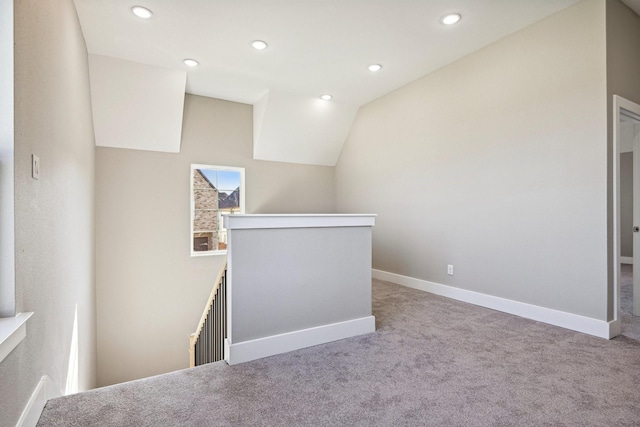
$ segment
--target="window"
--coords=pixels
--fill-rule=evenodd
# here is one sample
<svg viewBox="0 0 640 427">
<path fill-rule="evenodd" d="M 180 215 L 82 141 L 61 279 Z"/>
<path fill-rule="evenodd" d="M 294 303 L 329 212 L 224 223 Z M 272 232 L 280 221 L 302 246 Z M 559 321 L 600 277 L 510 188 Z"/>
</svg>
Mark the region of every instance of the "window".
<svg viewBox="0 0 640 427">
<path fill-rule="evenodd" d="M 191 255 L 197 255 L 220 254 L 226 252 L 227 242 L 227 235 L 222 222 L 222 215 L 244 213 L 244 168 L 192 164 L 191 172 Z"/>
</svg>

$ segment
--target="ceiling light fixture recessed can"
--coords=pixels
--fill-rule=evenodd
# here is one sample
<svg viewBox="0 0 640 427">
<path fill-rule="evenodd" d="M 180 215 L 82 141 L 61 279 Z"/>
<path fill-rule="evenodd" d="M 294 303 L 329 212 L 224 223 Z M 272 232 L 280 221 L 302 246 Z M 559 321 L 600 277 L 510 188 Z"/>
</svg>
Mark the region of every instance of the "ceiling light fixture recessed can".
<svg viewBox="0 0 640 427">
<path fill-rule="evenodd" d="M 265 41 L 259 40 L 255 40 L 251 42 L 251 45 L 254 49 L 259 50 L 263 50 L 267 48 L 268 46 L 268 45 Z"/>
<path fill-rule="evenodd" d="M 132 13 L 136 15 L 138 17 L 144 19 L 150 19 L 153 14 L 150 9 L 140 6 L 133 6 L 131 9 Z"/>
<path fill-rule="evenodd" d="M 184 59 L 183 62 L 184 64 L 190 67 L 196 67 L 200 64 L 199 63 L 197 60 L 186 58 L 188 59 Z"/>
<path fill-rule="evenodd" d="M 461 19 L 461 15 L 457 13 L 451 13 L 453 14 L 448 14 L 444 16 L 440 19 L 440 22 L 445 25 L 452 25 L 458 23 Z"/>
<path fill-rule="evenodd" d="M 372 72 L 376 72 L 382 69 L 382 66 L 379 64 L 372 64 L 368 66 L 368 70 Z"/>
<path fill-rule="evenodd" d="M 321 99 L 327 101 L 331 100 L 333 97 L 333 96 L 328 94 L 324 94 L 320 96 Z"/>
</svg>

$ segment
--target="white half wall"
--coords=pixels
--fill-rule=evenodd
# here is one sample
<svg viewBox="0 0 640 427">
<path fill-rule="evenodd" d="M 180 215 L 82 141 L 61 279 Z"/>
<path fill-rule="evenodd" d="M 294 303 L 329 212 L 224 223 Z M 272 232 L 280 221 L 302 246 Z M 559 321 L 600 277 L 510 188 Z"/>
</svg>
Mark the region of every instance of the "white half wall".
<svg viewBox="0 0 640 427">
<path fill-rule="evenodd" d="M 89 55 L 91 90 L 96 146 L 168 152 L 176 153 L 180 151 L 184 100 L 186 83 L 186 71 L 162 68 L 99 55 Z"/>
<path fill-rule="evenodd" d="M 224 226 L 228 232 L 227 273 L 227 345 L 225 357 L 229 365 L 376 331 L 372 313 L 371 270 L 371 237 L 376 215 L 223 215 Z"/>
<path fill-rule="evenodd" d="M 253 151 L 254 159 L 329 166 L 335 166 L 359 107 L 341 103 L 337 100 L 325 101 L 318 98 L 270 90 L 254 106 L 254 142 Z"/>
</svg>

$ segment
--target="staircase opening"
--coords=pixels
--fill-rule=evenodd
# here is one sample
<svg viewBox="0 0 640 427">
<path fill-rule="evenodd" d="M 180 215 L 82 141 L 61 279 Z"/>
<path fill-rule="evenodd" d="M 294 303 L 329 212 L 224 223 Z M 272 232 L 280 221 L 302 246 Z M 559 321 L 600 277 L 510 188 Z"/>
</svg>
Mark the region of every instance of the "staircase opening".
<svg viewBox="0 0 640 427">
<path fill-rule="evenodd" d="M 204 364 L 223 360 L 225 352 L 224 348 L 224 344 L 226 337 L 226 290 L 227 262 L 225 260 L 218 275 L 213 288 L 195 332 L 190 335 L 190 346 L 189 350 L 190 358 L 190 368 Z"/>
</svg>

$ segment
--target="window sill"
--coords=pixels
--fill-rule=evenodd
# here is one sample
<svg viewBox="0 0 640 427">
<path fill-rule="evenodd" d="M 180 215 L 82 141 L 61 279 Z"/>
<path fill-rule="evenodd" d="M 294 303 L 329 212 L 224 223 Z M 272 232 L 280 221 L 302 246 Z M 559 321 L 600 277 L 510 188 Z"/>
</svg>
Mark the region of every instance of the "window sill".
<svg viewBox="0 0 640 427">
<path fill-rule="evenodd" d="M 18 313 L 15 317 L 7 318 L 0 318 L 0 362 L 6 358 L 10 353 L 26 336 L 26 321 L 33 315 L 32 311 L 27 313 Z"/>
<path fill-rule="evenodd" d="M 224 249 L 226 250 L 206 251 L 192 251 L 191 254 L 192 257 L 196 257 L 214 255 L 226 255 L 228 250 Z"/>
</svg>

